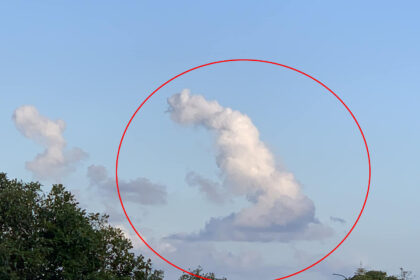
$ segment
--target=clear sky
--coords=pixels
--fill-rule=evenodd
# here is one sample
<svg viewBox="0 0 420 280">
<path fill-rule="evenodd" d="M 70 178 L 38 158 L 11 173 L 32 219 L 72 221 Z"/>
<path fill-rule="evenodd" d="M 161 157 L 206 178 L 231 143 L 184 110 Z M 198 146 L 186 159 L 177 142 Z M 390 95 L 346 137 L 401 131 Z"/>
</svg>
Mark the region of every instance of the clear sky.
<svg viewBox="0 0 420 280">
<path fill-rule="evenodd" d="M 372 166 L 371 192 L 364 215 L 347 241 L 325 262 L 294 278 L 305 279 L 335 279 L 332 273 L 350 274 L 362 263 L 364 267 L 396 273 L 402 266 L 420 276 L 419 170 L 420 144 L 420 86 L 418 82 L 420 59 L 420 4 L 416 1 L 240 1 L 173 1 L 168 3 L 139 1 L 41 1 L 9 1 L 0 3 L 0 123 L 1 127 L 0 170 L 12 178 L 40 181 L 47 187 L 60 181 L 70 188 L 90 211 L 110 212 L 112 223 L 124 228 L 135 243 L 138 252 L 151 256 L 122 216 L 113 181 L 117 147 L 126 123 L 145 97 L 164 81 L 189 68 L 212 61 L 235 58 L 249 58 L 269 60 L 295 67 L 319 79 L 336 92 L 353 111 L 364 131 L 371 152 Z M 361 137 L 350 117 L 334 97 L 316 83 L 292 71 L 264 64 L 235 62 L 200 69 L 178 79 L 154 95 L 138 114 L 129 129 L 121 152 L 119 171 L 129 214 L 138 229 L 163 256 L 187 269 L 199 265 L 231 280 L 273 279 L 303 268 L 327 253 L 341 240 L 353 223 L 362 204 L 367 185 L 367 161 Z M 305 199 L 293 198 L 284 211 L 306 208 L 301 216 L 287 215 L 293 222 L 282 227 L 271 203 L 282 201 L 285 193 L 273 192 L 278 181 L 252 174 L 252 165 L 261 171 L 266 152 L 275 159 L 274 169 L 280 181 L 286 173 L 295 176 L 288 186 L 298 191 Z M 263 225 L 236 224 L 240 221 L 252 222 L 257 211 L 270 211 Z M 164 268 L 168 279 L 175 279 L 179 272 L 154 257 L 155 266 Z M 243 173 L 225 162 L 232 158 L 248 163 Z M 190 90 L 188 103 L 174 103 L 185 88 Z M 248 118 L 252 125 L 241 131 L 235 124 Z M 222 141 L 226 131 L 233 133 L 233 144 Z M 198 105 L 197 118 L 182 118 Z M 306 228 L 316 224 L 322 233 L 315 234 Z M 227 108 L 237 111 L 237 115 L 230 116 Z M 253 128 L 258 130 L 259 137 L 252 137 Z M 247 148 L 238 154 L 235 147 Z M 212 217 L 217 221 L 205 227 Z M 242 211 L 249 208 L 251 214 Z"/>
</svg>

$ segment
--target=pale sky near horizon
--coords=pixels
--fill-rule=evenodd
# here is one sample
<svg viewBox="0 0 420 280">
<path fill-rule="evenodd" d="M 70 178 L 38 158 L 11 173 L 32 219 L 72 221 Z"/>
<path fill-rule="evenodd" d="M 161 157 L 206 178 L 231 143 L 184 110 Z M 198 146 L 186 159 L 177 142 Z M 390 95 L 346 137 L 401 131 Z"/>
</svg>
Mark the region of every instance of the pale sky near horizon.
<svg viewBox="0 0 420 280">
<path fill-rule="evenodd" d="M 61 181 L 74 192 L 83 206 L 92 211 L 107 211 L 114 224 L 125 228 L 136 244 L 136 251 L 151 256 L 150 252 L 140 244 L 122 213 L 113 184 L 116 153 L 123 130 L 129 119 L 145 97 L 166 80 L 194 66 L 217 60 L 236 58 L 249 58 L 269 60 L 295 67 L 317 78 L 337 93 L 352 110 L 364 131 L 371 152 L 372 174 L 371 193 L 363 216 L 348 240 L 324 262 L 291 279 L 336 279 L 331 273 L 351 274 L 361 263 L 368 268 L 397 273 L 401 266 L 420 276 L 419 170 L 420 144 L 420 86 L 418 82 L 420 37 L 419 3 L 415 1 L 355 1 L 351 2 L 271 1 L 256 4 L 252 1 L 199 3 L 191 0 L 163 3 L 98 1 L 59 3 L 51 1 L 37 2 L 14 1 L 0 3 L 0 124 L 2 128 L 0 170 L 12 178 L 39 180 L 47 187 Z M 270 65 L 247 62 L 232 62 L 207 67 L 192 72 L 165 86 L 145 104 L 129 128 L 121 152 L 119 174 L 126 191 L 127 211 L 138 229 L 163 256 L 186 269 L 199 265 L 231 280 L 272 279 L 294 272 L 322 257 L 340 241 L 354 222 L 362 204 L 367 185 L 367 162 L 362 139 L 349 115 L 333 96 L 315 82 L 292 71 Z M 238 230 L 242 237 L 223 235 L 224 240 L 208 230 L 191 241 L 193 233 L 203 229 L 210 218 L 219 218 L 210 227 L 230 229 L 242 208 L 251 207 L 256 211 L 275 211 L 258 204 L 259 193 L 269 193 L 268 204 L 276 194 L 256 183 L 266 179 L 236 173 L 219 162 L 232 157 L 235 145 L 220 144 L 224 129 L 211 122 L 218 114 L 202 115 L 201 119 L 175 120 L 169 99 L 186 89 L 194 96 L 201 96 L 207 101 L 218 101 L 218 111 L 230 108 L 248 117 L 259 133 L 259 139 L 274 157 L 276 171 L 293 173 L 297 187 L 310 201 L 293 200 L 289 210 L 314 204 L 314 210 L 301 210 L 307 214 L 314 213 L 315 219 L 302 215 L 295 218 L 293 237 L 304 233 L 299 226 L 318 222 L 332 234 L 311 234 L 315 240 L 272 237 L 277 219 L 268 219 L 264 234 L 260 235 Z M 248 135 L 234 125 L 236 119 L 222 113 L 221 122 L 240 136 Z M 155 257 L 154 264 L 164 269 L 168 279 L 175 279 L 179 272 Z M 178 115 L 200 102 L 196 100 L 179 108 Z M 244 177 L 257 189 L 257 195 L 244 186 Z M 65 159 L 58 167 L 47 161 L 61 156 Z M 36 158 L 47 147 L 50 154 Z M 181 233 L 185 234 L 179 239 L 167 238 Z M 148 196 L 138 194 L 139 185 Z M 256 149 L 254 155 L 261 155 L 265 150 Z"/>
</svg>

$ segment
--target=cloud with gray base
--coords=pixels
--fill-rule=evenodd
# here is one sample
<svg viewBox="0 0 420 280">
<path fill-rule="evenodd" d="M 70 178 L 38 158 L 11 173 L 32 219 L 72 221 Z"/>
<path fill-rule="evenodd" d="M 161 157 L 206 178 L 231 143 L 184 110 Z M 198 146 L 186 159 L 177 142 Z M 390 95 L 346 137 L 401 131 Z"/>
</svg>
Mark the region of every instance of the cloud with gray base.
<svg viewBox="0 0 420 280">
<path fill-rule="evenodd" d="M 248 199 L 251 205 L 227 216 L 210 219 L 201 231 L 194 233 L 177 233 L 167 238 L 186 240 L 243 241 L 262 241 L 266 242 L 275 241 L 285 242 L 302 239 L 308 240 L 321 239 L 330 236 L 332 232 L 331 228 L 324 225 L 315 217 L 315 208 L 313 202 L 303 193 L 299 184 L 291 173 L 277 168 L 273 154 L 260 139 L 258 130 L 248 116 L 238 111 L 222 106 L 216 101 L 209 101 L 200 95 L 192 95 L 189 90 L 184 90 L 180 93 L 172 96 L 168 100 L 170 116 L 173 121 L 180 125 L 202 127 L 212 132 L 215 137 L 216 155 L 216 163 L 221 172 L 221 185 L 228 194 L 235 196 L 242 196 Z M 212 184 L 205 186 L 201 184 L 201 189 L 207 193 Z"/>
<path fill-rule="evenodd" d="M 152 182 L 146 178 L 140 177 L 129 181 L 119 179 L 119 186 L 120 192 L 124 199 L 124 201 L 128 201 L 138 203 L 142 205 L 157 205 L 166 204 L 167 200 L 166 186 Z M 105 167 L 100 165 L 92 165 L 88 167 L 87 175 L 92 186 L 96 188 L 99 192 L 108 197 L 117 195 L 116 184 L 115 179 L 109 177 Z"/>
<path fill-rule="evenodd" d="M 20 107 L 15 110 L 12 118 L 17 129 L 27 138 L 32 140 L 46 149 L 31 161 L 26 162 L 26 168 L 34 174 L 36 178 L 43 179 L 51 178 L 59 180 L 64 176 L 74 171 L 78 162 L 88 157 L 87 153 L 79 148 L 66 149 L 66 142 L 63 135 L 66 126 L 64 120 L 58 120 L 54 121 L 42 116 L 34 106 L 26 105 Z"/>
</svg>

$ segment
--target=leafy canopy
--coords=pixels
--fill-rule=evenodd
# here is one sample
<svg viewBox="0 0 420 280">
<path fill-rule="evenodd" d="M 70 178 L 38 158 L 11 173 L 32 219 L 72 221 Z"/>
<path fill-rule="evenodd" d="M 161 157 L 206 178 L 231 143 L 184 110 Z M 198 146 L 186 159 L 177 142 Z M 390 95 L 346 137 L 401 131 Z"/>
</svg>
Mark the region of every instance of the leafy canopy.
<svg viewBox="0 0 420 280">
<path fill-rule="evenodd" d="M 145 260 L 144 256 L 136 256 L 130 251 L 133 247 L 131 241 L 125 237 L 122 231 L 109 225 L 107 221 L 108 217 L 97 213 L 88 213 L 79 207 L 72 194 L 61 185 L 54 185 L 47 195 L 43 194 L 39 183 L 26 183 L 16 180 L 9 180 L 4 173 L 0 173 L 0 279 L 76 279 L 159 280 L 163 279 L 163 272 L 159 270 L 153 270 L 151 260 Z"/>
<path fill-rule="evenodd" d="M 215 280 L 228 280 L 225 278 L 216 278 L 215 274 L 213 273 L 203 273 L 203 269 L 200 267 L 199 267 L 194 270 L 190 272 L 196 275 L 201 276 L 208 279 Z M 179 279 L 180 280 L 201 280 L 201 278 L 193 276 L 189 274 L 184 273 Z"/>
</svg>

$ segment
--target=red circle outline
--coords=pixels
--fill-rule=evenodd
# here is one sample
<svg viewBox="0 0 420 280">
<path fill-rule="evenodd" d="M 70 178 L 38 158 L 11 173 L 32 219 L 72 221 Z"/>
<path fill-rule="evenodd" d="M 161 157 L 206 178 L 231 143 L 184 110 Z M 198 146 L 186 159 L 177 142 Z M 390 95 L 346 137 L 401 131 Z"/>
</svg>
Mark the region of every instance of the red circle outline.
<svg viewBox="0 0 420 280">
<path fill-rule="evenodd" d="M 116 179 L 116 184 L 119 198 L 122 208 L 127 219 L 134 231 L 147 247 L 159 257 L 167 263 L 180 270 L 190 275 L 207 280 L 212 280 L 207 278 L 194 274 L 174 264 L 166 259 L 153 249 L 143 238 L 138 232 L 131 221 L 126 211 L 122 200 L 118 183 L 118 161 L 121 148 L 126 132 L 132 121 L 140 109 L 148 100 L 152 96 L 159 90 L 167 84 L 185 74 L 197 69 L 212 65 L 229 62 L 258 62 L 270 64 L 283 67 L 299 73 L 315 81 L 326 89 L 337 98 L 350 114 L 355 122 L 363 139 L 366 150 L 368 160 L 369 170 L 368 183 L 366 195 L 360 212 L 355 222 L 349 231 L 339 244 L 323 257 L 309 266 L 291 274 L 275 279 L 276 280 L 282 280 L 294 276 L 311 268 L 323 261 L 335 251 L 346 240 L 357 224 L 363 212 L 369 195 L 371 180 L 371 163 L 368 145 L 360 125 L 353 113 L 340 97 L 323 83 L 315 78 L 295 68 L 275 62 L 255 59 L 231 59 L 227 60 L 216 61 L 200 65 L 189 69 L 173 77 L 165 82 L 157 88 L 150 94 L 147 97 L 136 110 L 130 119 L 125 128 L 119 144 L 116 161 L 116 167 L 115 171 Z"/>
</svg>

